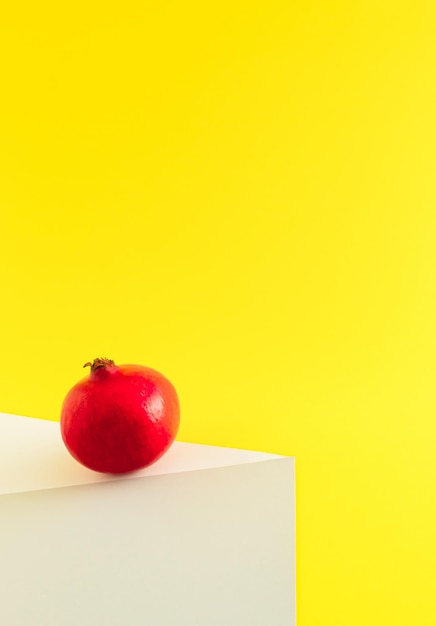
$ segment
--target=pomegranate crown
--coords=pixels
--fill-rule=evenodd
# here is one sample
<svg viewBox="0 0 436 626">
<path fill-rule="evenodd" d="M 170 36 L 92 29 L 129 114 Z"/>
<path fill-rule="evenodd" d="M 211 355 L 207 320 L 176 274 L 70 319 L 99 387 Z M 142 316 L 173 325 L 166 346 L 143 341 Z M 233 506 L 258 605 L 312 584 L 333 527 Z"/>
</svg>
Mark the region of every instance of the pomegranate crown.
<svg viewBox="0 0 436 626">
<path fill-rule="evenodd" d="M 89 362 L 85 363 L 83 367 L 91 367 L 91 372 L 92 372 L 100 368 L 110 369 L 115 366 L 115 365 L 114 361 L 106 358 L 96 358 L 92 361 L 94 362 Z"/>
</svg>

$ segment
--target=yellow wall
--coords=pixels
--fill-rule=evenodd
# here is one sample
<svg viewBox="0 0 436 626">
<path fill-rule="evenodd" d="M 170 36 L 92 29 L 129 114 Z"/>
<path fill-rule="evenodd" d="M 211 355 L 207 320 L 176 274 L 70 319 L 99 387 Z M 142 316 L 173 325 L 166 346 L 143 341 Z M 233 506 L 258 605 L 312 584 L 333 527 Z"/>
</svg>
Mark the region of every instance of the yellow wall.
<svg viewBox="0 0 436 626">
<path fill-rule="evenodd" d="M 435 626 L 436 498 L 436 5 L 429 1 L 229 1 L 212 3 L 196 0 L 155 3 L 127 2 L 30 3 L 2 11 L 0 23 L 1 82 L 0 193 L 1 329 L 0 410 L 56 420 L 65 391 L 84 374 L 81 364 L 97 356 L 147 364 L 164 372 L 179 389 L 184 415 L 179 439 L 296 455 L 298 471 L 298 626 Z"/>
</svg>

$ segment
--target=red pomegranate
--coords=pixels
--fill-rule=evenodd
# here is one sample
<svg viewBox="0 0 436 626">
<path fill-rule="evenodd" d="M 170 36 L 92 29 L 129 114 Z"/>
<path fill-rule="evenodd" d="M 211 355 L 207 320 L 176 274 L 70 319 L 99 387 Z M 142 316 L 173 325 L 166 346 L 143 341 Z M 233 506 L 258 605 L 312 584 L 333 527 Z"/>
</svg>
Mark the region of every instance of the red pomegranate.
<svg viewBox="0 0 436 626">
<path fill-rule="evenodd" d="M 160 458 L 172 444 L 178 431 L 180 416 L 178 396 L 171 382 L 158 372 L 150 368 L 139 365 L 116 365 L 111 359 L 97 358 L 91 363 L 86 363 L 84 367 L 90 366 L 90 374 L 75 385 L 68 393 L 63 403 L 60 422 L 62 439 L 72 456 L 87 468 L 100 472 L 117 474 L 130 472 L 149 466 Z"/>
</svg>

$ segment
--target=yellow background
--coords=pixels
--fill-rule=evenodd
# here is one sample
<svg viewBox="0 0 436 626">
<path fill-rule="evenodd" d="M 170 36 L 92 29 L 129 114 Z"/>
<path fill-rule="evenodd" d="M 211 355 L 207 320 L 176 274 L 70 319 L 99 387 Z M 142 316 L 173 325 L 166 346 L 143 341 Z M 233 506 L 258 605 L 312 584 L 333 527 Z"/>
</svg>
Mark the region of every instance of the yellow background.
<svg viewBox="0 0 436 626">
<path fill-rule="evenodd" d="M 435 578 L 436 552 L 436 7 L 431 1 L 223 1 L 211 4 L 194 0 L 149 3 L 128 1 L 121 3 L 20 3 L 0 12 L 1 81 L 0 190 L 1 333 L 0 410 L 56 420 L 64 394 L 83 374 L 82 363 L 99 355 L 158 368 L 177 386 L 183 409 L 181 440 L 258 449 L 297 456 L 298 476 L 298 626 L 433 626 L 436 622 Z"/>
</svg>

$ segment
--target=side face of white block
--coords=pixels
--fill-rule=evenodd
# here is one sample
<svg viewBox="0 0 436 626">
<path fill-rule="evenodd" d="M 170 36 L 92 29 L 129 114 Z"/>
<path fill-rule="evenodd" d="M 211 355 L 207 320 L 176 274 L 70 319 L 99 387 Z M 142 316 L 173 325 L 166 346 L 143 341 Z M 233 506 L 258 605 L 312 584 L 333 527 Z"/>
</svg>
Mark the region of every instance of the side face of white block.
<svg viewBox="0 0 436 626">
<path fill-rule="evenodd" d="M 219 468 L 127 479 L 101 483 L 0 495 L 0 624 L 7 626 L 233 626 L 293 626 L 295 622 L 295 523 L 294 464 L 291 458 L 278 457 L 274 459 Z"/>
</svg>

